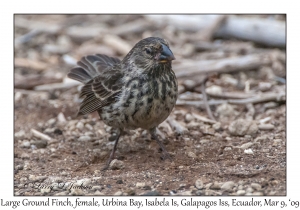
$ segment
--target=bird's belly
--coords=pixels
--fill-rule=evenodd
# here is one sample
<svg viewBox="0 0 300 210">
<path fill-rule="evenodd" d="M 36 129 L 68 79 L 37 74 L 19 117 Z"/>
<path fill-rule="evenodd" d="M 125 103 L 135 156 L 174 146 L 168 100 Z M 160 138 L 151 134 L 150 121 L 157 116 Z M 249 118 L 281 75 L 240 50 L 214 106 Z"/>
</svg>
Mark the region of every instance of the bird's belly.
<svg viewBox="0 0 300 210">
<path fill-rule="evenodd" d="M 176 83 L 169 83 L 154 85 L 153 83 L 145 82 L 141 82 L 137 79 L 130 83 L 130 86 L 124 88 L 120 95 L 118 97 L 118 101 L 111 106 L 104 108 L 101 117 L 105 123 L 113 127 L 124 129 L 134 129 L 138 128 L 149 129 L 153 128 L 157 126 L 161 123 L 168 117 L 172 110 L 175 105 L 177 97 L 177 90 Z"/>
<path fill-rule="evenodd" d="M 138 128 L 149 129 L 153 128 L 157 126 L 161 123 L 168 117 L 174 106 L 176 101 L 176 97 L 166 96 L 164 102 L 160 99 L 155 99 L 148 103 L 147 97 L 139 100 L 134 100 L 127 106 L 118 105 L 115 107 L 108 107 L 103 110 L 101 117 L 104 122 L 110 126 L 118 128 L 127 129 L 134 129 Z"/>
<path fill-rule="evenodd" d="M 159 100 L 154 100 L 151 107 L 147 106 L 146 105 L 139 108 L 139 111 L 136 112 L 134 116 L 131 117 L 129 121 L 130 122 L 129 124 L 137 128 L 139 127 L 145 129 L 149 129 L 153 128 L 157 126 L 161 123 L 168 117 L 174 106 L 175 102 L 174 100 L 174 103 L 167 103 L 165 102 L 170 100 L 167 96 L 167 100 L 163 102 Z"/>
</svg>

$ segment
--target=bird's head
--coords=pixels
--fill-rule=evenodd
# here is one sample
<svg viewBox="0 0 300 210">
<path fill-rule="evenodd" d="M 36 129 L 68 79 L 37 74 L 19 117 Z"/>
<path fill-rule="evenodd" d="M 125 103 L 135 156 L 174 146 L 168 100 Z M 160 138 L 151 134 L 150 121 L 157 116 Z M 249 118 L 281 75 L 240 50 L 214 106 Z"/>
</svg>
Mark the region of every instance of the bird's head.
<svg viewBox="0 0 300 210">
<path fill-rule="evenodd" d="M 171 65 L 172 60 L 175 60 L 175 58 L 171 50 L 170 50 L 168 42 L 164 39 L 156 37 L 148 37 L 138 42 L 126 57 L 128 57 L 129 61 L 134 63 L 136 67 L 143 69 L 155 68 L 166 65 Z"/>
</svg>

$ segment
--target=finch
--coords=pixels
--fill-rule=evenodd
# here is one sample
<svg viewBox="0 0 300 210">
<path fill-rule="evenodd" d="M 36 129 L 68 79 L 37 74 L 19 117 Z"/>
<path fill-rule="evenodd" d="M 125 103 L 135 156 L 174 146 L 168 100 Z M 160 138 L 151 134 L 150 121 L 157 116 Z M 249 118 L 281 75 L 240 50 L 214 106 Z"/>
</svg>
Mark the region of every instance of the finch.
<svg viewBox="0 0 300 210">
<path fill-rule="evenodd" d="M 175 74 L 172 69 L 172 62 L 175 58 L 166 40 L 158 37 L 148 37 L 138 42 L 123 59 L 122 61 L 116 58 L 100 54 L 84 56 L 68 74 L 68 77 L 84 84 L 79 96 L 84 100 L 80 103 L 79 115 L 84 115 L 92 112 L 97 111 L 103 122 L 116 130 L 116 136 L 114 146 L 109 158 L 104 169 L 107 169 L 114 156 L 120 136 L 122 135 L 124 130 L 141 128 L 149 131 L 152 139 L 156 140 L 163 152 L 164 156 L 170 158 L 164 146 L 157 136 L 156 127 L 168 117 L 175 105 L 178 94 L 177 80 Z"/>
</svg>

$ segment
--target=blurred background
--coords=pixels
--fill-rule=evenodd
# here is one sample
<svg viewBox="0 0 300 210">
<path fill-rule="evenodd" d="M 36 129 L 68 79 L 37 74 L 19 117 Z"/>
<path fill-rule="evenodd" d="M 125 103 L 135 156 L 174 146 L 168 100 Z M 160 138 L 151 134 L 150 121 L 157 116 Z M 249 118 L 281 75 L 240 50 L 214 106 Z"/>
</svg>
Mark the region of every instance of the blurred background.
<svg viewBox="0 0 300 210">
<path fill-rule="evenodd" d="M 196 70 L 202 73 L 219 71 L 216 66 L 210 66 L 202 61 L 230 58 L 236 58 L 242 55 L 265 55 L 273 52 L 272 71 L 276 76 L 285 77 L 285 65 L 284 61 L 285 55 L 285 15 L 15 15 L 15 81 L 16 89 L 23 85 L 19 83 L 19 76 L 24 80 L 21 76 L 37 75 L 48 77 L 35 82 L 40 84 L 32 84 L 25 81 L 26 89 L 33 89 L 37 85 L 54 82 L 50 79 L 62 79 L 68 71 L 83 55 L 99 53 L 118 57 L 122 59 L 139 40 L 151 36 L 163 37 L 169 41 L 173 52 L 177 58 L 174 62 L 174 69 L 181 79 L 184 72 L 190 76 L 197 76 Z M 242 68 L 246 65 L 256 61 L 249 59 L 248 63 L 239 64 L 237 59 L 237 63 L 226 71 L 233 71 L 233 68 Z M 269 62 L 264 62 L 252 66 L 261 67 Z"/>
</svg>

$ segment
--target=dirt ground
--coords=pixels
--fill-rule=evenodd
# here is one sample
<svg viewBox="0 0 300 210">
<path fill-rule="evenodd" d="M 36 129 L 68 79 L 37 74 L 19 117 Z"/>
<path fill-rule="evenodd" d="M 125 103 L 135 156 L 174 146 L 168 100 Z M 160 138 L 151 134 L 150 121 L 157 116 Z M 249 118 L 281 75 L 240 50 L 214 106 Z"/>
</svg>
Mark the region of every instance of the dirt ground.
<svg viewBox="0 0 300 210">
<path fill-rule="evenodd" d="M 75 117 L 79 106 L 78 87 L 64 78 L 75 60 L 86 54 L 101 53 L 122 58 L 124 54 L 121 49 L 127 50 L 121 43 L 116 48 L 103 39 L 103 33 L 113 32 L 131 47 L 143 37 L 160 33 L 167 39 L 166 34 L 171 33 L 169 28 L 158 26 L 135 32 L 134 36 L 126 35 L 116 31 L 117 26 L 135 21 L 144 21 L 146 26 L 148 19 L 142 16 L 126 15 L 122 18 L 112 15 L 99 16 L 83 15 L 15 15 L 15 80 L 14 129 L 15 133 L 14 144 L 14 195 L 187 195 L 286 195 L 286 103 L 279 96 L 285 89 L 285 60 L 285 49 L 260 46 L 255 46 L 250 42 L 231 39 L 222 41 L 222 46 L 252 46 L 243 51 L 222 51 L 223 48 L 202 51 L 195 49 L 187 54 L 180 49 L 188 49 L 188 40 L 189 32 L 174 32 L 170 45 L 177 60 L 173 64 L 175 70 L 179 68 L 182 60 L 214 60 L 254 53 L 260 48 L 273 56 L 271 62 L 245 71 L 238 70 L 227 73 L 217 72 L 209 75 L 206 88 L 209 100 L 243 99 L 248 97 L 226 98 L 226 93 L 234 93 L 259 95 L 276 93 L 279 97 L 246 104 L 230 103 L 220 103 L 209 105 L 216 120 L 210 119 L 204 107 L 181 104 L 185 101 L 199 101 L 199 96 L 203 97 L 199 89 L 200 85 L 188 86 L 199 78 L 178 77 L 180 95 L 178 104 L 171 114 L 172 122 L 166 121 L 159 126 L 165 145 L 173 160 L 162 160 L 160 150 L 156 142 L 150 139 L 147 133 L 139 129 L 129 131 L 120 139 L 113 166 L 107 171 L 101 171 L 107 160 L 114 143 L 108 139 L 114 131 L 102 122 L 96 112 L 82 117 Z M 62 84 L 58 87 L 46 86 L 47 83 Z M 216 96 L 220 87 L 224 97 Z M 48 25 L 47 30 L 41 30 L 42 23 Z M 281 16 L 274 16 L 275 20 L 284 21 Z M 54 26 L 63 25 L 63 29 L 56 30 Z M 221 42 L 214 38 L 210 43 Z M 29 39 L 24 42 L 24 34 Z M 276 58 L 283 56 L 284 60 Z"/>
</svg>

